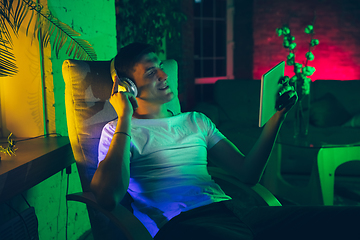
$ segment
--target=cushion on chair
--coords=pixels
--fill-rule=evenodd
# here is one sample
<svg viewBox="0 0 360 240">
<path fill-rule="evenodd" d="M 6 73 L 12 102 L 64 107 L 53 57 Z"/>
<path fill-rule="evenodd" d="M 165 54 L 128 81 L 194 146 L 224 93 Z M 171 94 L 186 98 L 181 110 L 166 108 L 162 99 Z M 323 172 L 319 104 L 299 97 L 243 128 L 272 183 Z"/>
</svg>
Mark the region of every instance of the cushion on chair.
<svg viewBox="0 0 360 240">
<path fill-rule="evenodd" d="M 84 191 L 88 191 L 90 182 L 97 167 L 98 159 L 98 145 L 102 129 L 106 123 L 116 118 L 116 113 L 108 100 L 110 96 L 113 82 L 110 73 L 110 61 L 91 61 L 65 60 L 62 67 L 62 70 L 65 83 L 65 100 L 69 138 L 77 164 L 82 185 Z M 164 60 L 164 70 L 168 75 L 168 82 L 176 97 L 171 102 L 167 103 L 168 108 L 176 114 L 180 112 L 180 104 L 177 97 L 178 93 L 177 72 L 177 62 L 173 60 Z"/>
</svg>

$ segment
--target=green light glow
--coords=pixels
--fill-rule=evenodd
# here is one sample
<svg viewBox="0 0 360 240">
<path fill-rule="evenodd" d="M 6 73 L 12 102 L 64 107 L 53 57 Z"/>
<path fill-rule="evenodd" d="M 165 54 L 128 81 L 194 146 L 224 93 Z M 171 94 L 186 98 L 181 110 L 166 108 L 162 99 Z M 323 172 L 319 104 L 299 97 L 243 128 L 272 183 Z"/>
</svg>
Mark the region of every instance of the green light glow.
<svg viewBox="0 0 360 240">
<path fill-rule="evenodd" d="M 51 12 L 63 22 L 67 24 L 80 33 L 82 38 L 90 42 L 96 52 L 98 60 L 109 60 L 115 56 L 117 52 L 116 39 L 115 1 L 102 1 L 80 0 L 79 1 L 67 0 L 61 1 L 49 0 L 48 5 Z M 67 135 L 67 129 L 64 98 L 65 85 L 62 76 L 61 70 L 62 62 L 69 57 L 65 54 L 65 50 L 61 50 L 58 59 L 53 51 L 51 56 L 54 79 L 54 88 L 56 132 L 62 135 Z"/>
</svg>

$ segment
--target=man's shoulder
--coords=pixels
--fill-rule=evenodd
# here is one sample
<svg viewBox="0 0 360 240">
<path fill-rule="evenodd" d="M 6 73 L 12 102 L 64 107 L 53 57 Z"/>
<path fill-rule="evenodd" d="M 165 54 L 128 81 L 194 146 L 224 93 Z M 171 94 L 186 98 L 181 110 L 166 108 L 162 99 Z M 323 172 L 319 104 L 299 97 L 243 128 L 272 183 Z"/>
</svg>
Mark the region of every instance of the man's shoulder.
<svg viewBox="0 0 360 240">
<path fill-rule="evenodd" d="M 183 115 L 185 117 L 189 117 L 202 118 L 206 118 L 206 115 L 200 112 L 194 111 L 188 111 L 190 112 L 185 112 L 180 114 Z"/>
<path fill-rule="evenodd" d="M 205 114 L 200 112 L 194 111 L 190 112 L 189 111 L 190 115 L 189 116 L 197 120 L 198 121 L 208 121 L 209 119 Z"/>
<path fill-rule="evenodd" d="M 116 127 L 118 119 L 117 118 L 105 124 L 104 128 L 103 126 L 103 131 L 105 130 L 110 131 L 114 131 Z"/>
<path fill-rule="evenodd" d="M 211 121 L 204 113 L 193 111 L 189 112 L 183 113 L 184 114 L 182 120 L 183 121 L 187 121 L 188 123 L 192 123 L 199 126 L 206 126 L 211 125 Z"/>
</svg>

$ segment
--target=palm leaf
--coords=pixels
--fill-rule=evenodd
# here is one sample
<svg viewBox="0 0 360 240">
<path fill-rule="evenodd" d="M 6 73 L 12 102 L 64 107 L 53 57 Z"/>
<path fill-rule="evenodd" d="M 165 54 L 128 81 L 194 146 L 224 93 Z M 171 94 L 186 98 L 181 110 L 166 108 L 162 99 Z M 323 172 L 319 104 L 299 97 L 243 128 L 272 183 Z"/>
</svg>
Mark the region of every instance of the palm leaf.
<svg viewBox="0 0 360 240">
<path fill-rule="evenodd" d="M 18 72 L 17 67 L 15 63 L 15 58 L 12 52 L 12 40 L 8 26 L 4 24 L 10 20 L 10 12 L 5 10 L 5 5 L 0 6 L 0 77 L 12 76 L 16 74 Z M 14 31 L 14 25 L 9 24 L 10 28 Z"/>
<path fill-rule="evenodd" d="M 29 10 L 25 4 L 20 0 L 17 5 L 15 10 L 13 10 L 13 8 L 10 9 L 14 11 L 11 11 L 11 12 L 13 20 L 14 28 L 16 31 L 15 33 L 17 34 L 18 31 L 25 18 L 28 13 Z"/>
<path fill-rule="evenodd" d="M 8 76 L 12 76 L 17 73 L 16 60 L 12 51 L 13 44 L 10 32 L 13 32 L 17 38 L 20 27 L 24 22 L 25 17 L 31 14 L 28 23 L 27 21 L 26 35 L 30 34 L 30 28 L 31 22 L 36 21 L 32 34 L 37 37 L 43 46 L 46 47 L 51 42 L 56 55 L 58 57 L 60 50 L 68 43 L 66 54 L 71 57 L 82 60 L 96 60 L 97 56 L 94 50 L 89 42 L 79 38 L 80 34 L 64 23 L 62 22 L 52 15 L 50 11 L 44 8 L 44 6 L 31 0 L 18 0 L 16 7 L 13 0 L 0 0 L 0 77 Z"/>
<path fill-rule="evenodd" d="M 8 46 L 8 45 L 12 46 L 12 39 L 8 28 L 5 23 L 4 19 L 0 17 L 0 41 L 2 45 Z"/>
<path fill-rule="evenodd" d="M 41 5 L 30 0 L 23 0 L 30 10 L 35 10 L 40 17 L 40 21 L 35 24 L 34 35 L 43 37 L 38 41 L 42 41 L 42 44 L 47 45 L 49 41 L 51 36 L 56 32 L 55 37 L 53 41 L 53 51 L 54 49 L 57 57 L 60 51 L 60 50 L 66 43 L 69 38 L 70 40 L 69 44 L 74 43 L 78 46 L 72 56 L 81 60 L 96 60 L 96 54 L 91 45 L 88 41 L 77 38 L 81 35 L 80 34 L 64 23 L 63 23 L 54 16 L 46 9 Z M 77 56 L 83 56 L 80 58 Z M 68 52 L 66 53 L 71 56 Z M 40 34 L 38 34 L 40 30 Z"/>
<path fill-rule="evenodd" d="M 11 76 L 15 75 L 18 72 L 16 64 L 14 64 L 15 60 L 15 58 L 12 52 L 0 48 L 0 77 Z"/>
<path fill-rule="evenodd" d="M 17 31 L 14 25 L 11 20 L 10 11 L 5 7 L 8 5 L 4 4 L 2 5 L 0 5 L 0 38 L 2 43 L 6 43 L 7 44 L 12 45 L 12 41 L 11 37 L 10 32 L 6 24 L 7 22 L 11 29 L 16 35 L 17 33 Z"/>
</svg>

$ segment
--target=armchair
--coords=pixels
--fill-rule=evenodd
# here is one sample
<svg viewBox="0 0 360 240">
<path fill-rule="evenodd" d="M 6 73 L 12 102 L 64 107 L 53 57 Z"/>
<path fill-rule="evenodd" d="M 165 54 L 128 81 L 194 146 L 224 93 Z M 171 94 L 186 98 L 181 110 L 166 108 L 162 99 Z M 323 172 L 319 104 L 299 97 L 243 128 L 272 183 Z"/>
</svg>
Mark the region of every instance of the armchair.
<svg viewBox="0 0 360 240">
<path fill-rule="evenodd" d="M 128 194 L 115 210 L 110 212 L 103 209 L 97 204 L 94 196 L 90 191 L 90 183 L 93 175 L 97 167 L 98 155 L 97 149 L 102 129 L 105 124 L 117 117 L 115 112 L 108 100 L 110 96 L 113 83 L 110 74 L 110 61 L 91 61 L 65 60 L 62 67 L 62 70 L 65 83 L 65 102 L 69 137 L 82 185 L 83 193 L 67 194 L 67 200 L 82 202 L 87 205 L 90 222 L 94 239 L 114 239 L 116 235 L 118 240 L 121 236 L 126 239 L 152 239 L 150 235 L 142 224 L 131 212 L 131 198 Z M 260 185 L 257 185 L 252 189 L 247 186 L 243 186 L 234 179 L 216 167 L 209 167 L 209 171 L 216 181 L 228 183 L 228 186 L 240 186 L 248 191 L 253 192 L 258 201 L 272 205 L 281 205 L 272 194 Z M 180 113 L 180 104 L 177 95 L 177 62 L 173 60 L 166 60 L 164 63 L 164 70 L 168 75 L 168 81 L 176 96 L 171 102 L 167 103 L 167 107 L 174 113 Z M 256 195 L 255 191 L 261 191 L 260 195 Z"/>
</svg>

